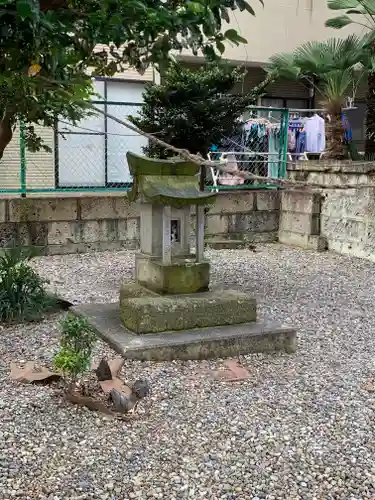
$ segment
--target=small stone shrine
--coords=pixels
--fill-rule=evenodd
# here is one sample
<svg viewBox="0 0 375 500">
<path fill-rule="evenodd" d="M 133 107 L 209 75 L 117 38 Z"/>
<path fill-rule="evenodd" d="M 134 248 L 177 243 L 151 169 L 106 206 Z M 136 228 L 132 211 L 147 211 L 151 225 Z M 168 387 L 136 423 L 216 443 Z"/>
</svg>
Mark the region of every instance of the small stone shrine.
<svg viewBox="0 0 375 500">
<path fill-rule="evenodd" d="M 296 334 L 294 330 L 273 324 L 264 324 L 256 321 L 256 301 L 246 293 L 233 290 L 211 290 L 209 280 L 210 264 L 204 258 L 205 207 L 215 202 L 216 193 L 199 191 L 199 166 L 182 160 L 157 160 L 139 156 L 128 152 L 127 159 L 133 179 L 133 187 L 130 196 L 131 201 L 139 203 L 140 211 L 140 249 L 135 258 L 135 283 L 125 283 L 121 286 L 119 304 L 93 304 L 75 307 L 76 313 L 86 316 L 97 332 L 125 357 L 139 359 L 200 359 L 208 357 L 225 357 L 252 352 L 270 352 L 280 350 L 295 352 Z M 195 227 L 195 253 L 191 248 L 191 227 Z"/>
</svg>

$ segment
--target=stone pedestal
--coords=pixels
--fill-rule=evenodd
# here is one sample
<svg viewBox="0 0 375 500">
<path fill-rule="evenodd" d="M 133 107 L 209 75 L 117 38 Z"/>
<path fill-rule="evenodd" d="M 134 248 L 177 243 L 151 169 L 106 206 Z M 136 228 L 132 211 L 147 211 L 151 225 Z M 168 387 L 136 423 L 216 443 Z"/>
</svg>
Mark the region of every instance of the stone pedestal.
<svg viewBox="0 0 375 500">
<path fill-rule="evenodd" d="M 120 296 L 120 311 L 121 319 L 125 327 L 138 334 L 155 333 L 167 331 L 177 331 L 211 327 L 219 325 L 236 325 L 256 321 L 256 300 L 243 293 L 231 290 L 220 290 L 204 293 L 183 294 L 164 296 L 152 292 L 148 289 L 132 283 L 129 287 L 125 284 L 121 287 Z"/>
<path fill-rule="evenodd" d="M 135 259 L 135 283 L 124 283 L 120 290 L 120 300 L 116 308 L 98 305 L 77 307 L 76 312 L 87 316 L 93 327 L 124 356 L 140 359 L 198 359 L 215 356 L 224 357 L 242 353 L 281 350 L 293 352 L 296 346 L 294 330 L 272 325 L 265 325 L 256 321 L 256 300 L 246 294 L 233 290 L 209 290 L 209 264 L 204 258 L 204 206 L 215 201 L 216 193 L 202 192 L 198 189 L 199 169 L 196 165 L 179 160 L 162 161 L 145 158 L 128 153 L 127 158 L 134 182 L 131 199 L 140 201 L 141 213 L 140 250 Z M 196 213 L 195 253 L 190 252 L 190 213 Z"/>
<path fill-rule="evenodd" d="M 138 254 L 136 257 L 136 277 L 138 283 L 156 292 L 163 294 L 182 294 L 203 292 L 208 291 L 209 285 L 209 273 L 210 267 L 208 262 L 194 262 L 187 259 L 187 263 L 184 259 L 175 259 L 169 264 L 165 264 L 159 260 L 149 258 L 143 254 Z"/>
</svg>

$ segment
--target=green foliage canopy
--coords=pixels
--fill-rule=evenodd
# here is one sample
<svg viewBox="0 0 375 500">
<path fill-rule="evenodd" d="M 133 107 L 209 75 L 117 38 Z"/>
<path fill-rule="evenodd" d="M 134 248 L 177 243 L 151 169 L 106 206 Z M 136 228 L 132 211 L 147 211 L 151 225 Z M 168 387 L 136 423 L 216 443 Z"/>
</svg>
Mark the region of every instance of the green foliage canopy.
<svg viewBox="0 0 375 500">
<path fill-rule="evenodd" d="M 193 71 L 176 65 L 169 69 L 164 76 L 160 85 L 148 84 L 144 94 L 144 102 L 138 116 L 129 117 L 130 121 L 143 131 L 154 134 L 159 138 L 178 148 L 185 149 L 194 154 L 206 155 L 211 145 L 217 144 L 225 137 L 229 137 L 238 131 L 241 116 L 249 105 L 255 104 L 258 97 L 262 95 L 266 86 L 272 81 L 272 76 L 248 93 L 234 93 L 236 85 L 241 86 L 244 76 L 244 70 L 223 65 L 209 65 L 197 71 Z M 165 158 L 173 154 L 153 142 L 143 149 L 147 156 L 158 158 Z"/>
<path fill-rule="evenodd" d="M 190 48 L 195 55 L 200 51 L 211 60 L 224 52 L 226 40 L 236 44 L 247 42 L 233 29 L 223 30 L 223 23 L 228 22 L 230 10 L 246 11 L 254 16 L 254 11 L 246 0 L 36 0 L 0 0 L 0 158 L 11 139 L 16 121 L 22 119 L 26 125 L 26 144 L 32 151 L 45 147 L 35 132 L 34 124 L 53 127 L 56 116 L 75 123 L 88 113 L 83 101 L 93 94 L 91 75 L 109 76 L 130 66 L 142 72 L 151 63 L 164 66 L 171 52 Z"/>
</svg>

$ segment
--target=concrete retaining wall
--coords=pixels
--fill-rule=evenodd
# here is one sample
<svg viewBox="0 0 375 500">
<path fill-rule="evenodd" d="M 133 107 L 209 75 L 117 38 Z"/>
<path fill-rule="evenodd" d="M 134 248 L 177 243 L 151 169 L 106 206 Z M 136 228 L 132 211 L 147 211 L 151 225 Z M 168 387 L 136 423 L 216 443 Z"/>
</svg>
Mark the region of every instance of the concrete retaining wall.
<svg viewBox="0 0 375 500">
<path fill-rule="evenodd" d="M 308 192 L 305 190 L 291 190 L 289 191 L 283 191 L 281 195 L 281 205 L 279 235 L 279 240 L 281 243 L 313 250 L 322 251 L 328 247 L 325 238 L 321 236 L 320 216 L 322 196 L 318 193 Z"/>
<path fill-rule="evenodd" d="M 206 237 L 210 239 L 225 240 L 223 239 L 242 240 L 253 242 L 272 242 L 277 241 L 279 222 L 280 193 L 276 190 L 252 190 L 248 191 L 227 193 L 220 193 L 215 204 L 210 208 L 206 214 Z"/>
<path fill-rule="evenodd" d="M 85 252 L 96 250 L 131 248 L 137 248 L 139 243 L 139 205 L 130 203 L 125 195 L 107 195 L 109 196 L 46 198 L 6 199 L 0 200 L 0 247 L 10 247 L 15 245 L 45 247 L 47 252 L 51 254 Z M 209 209 L 206 218 L 207 235 L 214 238 L 242 239 L 248 241 L 275 241 L 277 237 L 279 211 L 279 192 L 271 191 L 248 191 L 219 194 L 215 206 Z"/>
<path fill-rule="evenodd" d="M 340 189 L 324 189 L 321 194 L 319 212 L 319 231 L 315 233 L 325 238 L 328 249 L 341 253 L 375 261 L 375 163 L 371 162 L 363 163 L 325 163 L 315 164 L 317 165 L 302 164 L 289 168 L 289 175 L 292 179 L 328 185 L 355 185 L 363 184 L 374 185 L 374 188 Z M 281 242 L 293 244 L 293 238 L 283 237 L 280 230 Z M 301 193 L 301 206 L 306 203 L 310 195 Z M 306 235 L 311 229 L 306 224 Z M 314 206 L 315 215 L 319 207 Z M 284 201 L 284 192 L 282 204 L 284 210 Z M 285 219 L 284 212 L 280 219 Z M 296 221 L 294 227 L 297 227 Z"/>
</svg>

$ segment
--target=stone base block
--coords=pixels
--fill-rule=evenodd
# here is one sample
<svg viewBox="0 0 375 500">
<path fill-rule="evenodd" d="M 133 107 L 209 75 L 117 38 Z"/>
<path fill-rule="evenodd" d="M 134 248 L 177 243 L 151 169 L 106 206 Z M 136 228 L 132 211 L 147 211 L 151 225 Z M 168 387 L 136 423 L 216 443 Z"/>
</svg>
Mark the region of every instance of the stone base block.
<svg viewBox="0 0 375 500">
<path fill-rule="evenodd" d="M 314 250 L 319 252 L 327 250 L 328 246 L 327 240 L 324 236 L 316 235 L 302 234 L 283 230 L 279 230 L 279 242 L 283 244 L 302 248 L 310 250 Z"/>
<path fill-rule="evenodd" d="M 160 295 L 152 294 L 138 295 L 134 298 L 127 298 L 122 294 L 120 306 L 120 313 L 122 321 L 125 327 L 138 334 L 154 333 L 175 330 L 185 330 L 222 325 L 229 325 L 252 322 L 256 320 L 256 301 L 244 293 L 228 290 L 220 291 L 182 295 Z"/>
<path fill-rule="evenodd" d="M 142 285 L 158 293 L 165 294 L 183 294 L 207 291 L 209 286 L 209 273 L 210 267 L 209 262 L 202 262 L 198 263 L 193 261 L 177 260 L 168 266 L 157 260 L 140 255 L 136 255 L 136 279 Z"/>
<path fill-rule="evenodd" d="M 270 353 L 280 351 L 290 353 L 296 352 L 296 330 L 273 323 L 266 323 L 254 322 L 247 324 L 190 330 L 185 332 L 169 332 L 145 335 L 140 336 L 123 327 L 121 322 L 119 304 L 91 304 L 75 306 L 71 309 L 75 314 L 85 317 L 101 338 L 107 342 L 110 346 L 124 358 L 151 361 L 161 361 L 177 359 L 187 360 L 230 357 L 252 353 Z"/>
</svg>

